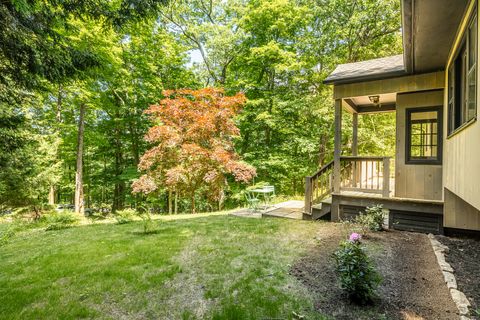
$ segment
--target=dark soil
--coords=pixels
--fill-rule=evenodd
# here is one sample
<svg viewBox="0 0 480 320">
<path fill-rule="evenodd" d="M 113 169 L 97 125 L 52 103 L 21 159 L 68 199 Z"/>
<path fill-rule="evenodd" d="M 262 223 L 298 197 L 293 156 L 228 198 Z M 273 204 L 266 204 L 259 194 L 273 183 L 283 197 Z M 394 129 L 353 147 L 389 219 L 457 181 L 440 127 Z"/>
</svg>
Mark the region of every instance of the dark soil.
<svg viewBox="0 0 480 320">
<path fill-rule="evenodd" d="M 310 289 L 317 298 L 315 302 L 315 307 L 318 311 L 335 319 L 458 319 L 457 309 L 451 298 L 427 236 L 423 234 L 393 231 L 387 231 L 371 234 L 364 242 L 379 271 L 383 278 L 382 283 L 378 290 L 378 299 L 371 306 L 360 306 L 350 303 L 338 283 L 332 256 L 344 234 L 337 225 L 329 223 L 324 236 L 308 256 L 297 262 L 292 268 L 291 272 Z"/>
<path fill-rule="evenodd" d="M 438 236 L 437 239 L 444 245 L 448 246 L 449 250 L 446 256 L 447 262 L 452 266 L 455 271 L 455 275 L 457 282 L 458 289 L 466 295 L 471 304 L 471 315 L 475 319 L 480 319 L 480 240 L 469 239 L 451 238 L 442 236 Z"/>
</svg>

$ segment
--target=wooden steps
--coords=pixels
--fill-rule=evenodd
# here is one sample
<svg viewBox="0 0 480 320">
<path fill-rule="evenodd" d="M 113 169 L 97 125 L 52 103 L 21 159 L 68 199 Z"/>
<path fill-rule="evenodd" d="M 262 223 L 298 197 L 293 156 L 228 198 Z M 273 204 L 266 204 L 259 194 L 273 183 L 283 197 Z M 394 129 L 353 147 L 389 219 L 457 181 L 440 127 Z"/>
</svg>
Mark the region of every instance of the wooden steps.
<svg viewBox="0 0 480 320">
<path fill-rule="evenodd" d="M 330 219 L 329 215 L 331 212 L 331 208 L 332 198 L 330 197 L 323 200 L 318 204 L 312 206 L 312 213 L 311 218 L 312 220 L 323 219 Z"/>
</svg>

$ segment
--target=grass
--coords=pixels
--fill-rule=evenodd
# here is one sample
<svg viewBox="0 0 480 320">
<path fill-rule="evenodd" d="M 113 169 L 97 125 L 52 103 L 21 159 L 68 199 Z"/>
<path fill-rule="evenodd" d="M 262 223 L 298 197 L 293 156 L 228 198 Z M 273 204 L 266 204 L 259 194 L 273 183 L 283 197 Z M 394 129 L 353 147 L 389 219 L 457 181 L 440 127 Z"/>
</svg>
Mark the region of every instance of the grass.
<svg viewBox="0 0 480 320">
<path fill-rule="evenodd" d="M 307 319 L 324 318 L 313 310 L 313 296 L 289 272 L 290 265 L 305 253 L 318 231 L 318 223 L 277 219 L 248 219 L 229 216 L 220 214 L 169 216 L 155 220 L 158 230 L 155 234 L 143 235 L 141 222 L 120 225 L 112 224 L 94 224 L 47 232 L 40 229 L 18 233 L 0 248 L 0 317 L 7 319 L 77 319 L 81 318 L 118 319 L 134 318 L 139 319 L 247 319 L 272 318 L 291 319 L 303 314 Z M 5 224 L 0 224 L 0 232 L 5 229 Z"/>
</svg>

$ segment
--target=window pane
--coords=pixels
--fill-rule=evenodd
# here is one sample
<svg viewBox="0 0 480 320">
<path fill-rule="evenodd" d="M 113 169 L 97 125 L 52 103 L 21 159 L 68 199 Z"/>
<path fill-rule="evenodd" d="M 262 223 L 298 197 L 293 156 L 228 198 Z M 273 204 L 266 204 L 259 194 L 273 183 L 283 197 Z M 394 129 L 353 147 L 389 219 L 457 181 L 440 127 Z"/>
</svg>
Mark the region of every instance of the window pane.
<svg viewBox="0 0 480 320">
<path fill-rule="evenodd" d="M 412 146 L 411 151 L 411 157 L 414 158 L 412 157 L 418 158 L 422 156 L 421 151 L 422 147 L 420 146 Z"/>
<path fill-rule="evenodd" d="M 448 72 L 449 72 L 448 79 L 449 83 L 448 96 L 448 101 L 451 102 L 454 97 L 454 65 L 453 63 Z"/>
<path fill-rule="evenodd" d="M 476 52 L 477 44 L 477 19 L 475 18 L 469 30 L 469 45 L 468 43 L 469 49 L 469 58 L 468 56 L 469 62 L 469 69 L 470 69 L 476 64 L 477 56 Z"/>
<path fill-rule="evenodd" d="M 453 102 L 448 104 L 448 133 L 450 134 L 454 129 L 454 106 Z"/>
<path fill-rule="evenodd" d="M 438 120 L 439 110 L 431 111 L 410 111 L 408 121 L 410 135 L 409 140 L 410 149 L 409 152 L 409 159 L 418 160 L 434 160 L 438 159 L 438 128 Z"/>
<path fill-rule="evenodd" d="M 475 117 L 476 113 L 476 68 L 474 67 L 470 72 L 468 76 L 468 93 L 467 112 L 466 121 L 468 121 Z"/>
</svg>

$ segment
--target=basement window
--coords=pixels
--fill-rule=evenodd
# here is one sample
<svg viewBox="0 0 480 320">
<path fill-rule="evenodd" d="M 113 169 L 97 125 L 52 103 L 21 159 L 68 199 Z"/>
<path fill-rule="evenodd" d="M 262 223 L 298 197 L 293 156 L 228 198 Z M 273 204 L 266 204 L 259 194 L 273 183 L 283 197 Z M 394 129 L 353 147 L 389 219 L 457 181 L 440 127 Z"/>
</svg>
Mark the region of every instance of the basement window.
<svg viewBox="0 0 480 320">
<path fill-rule="evenodd" d="M 470 21 L 468 29 L 466 31 L 457 54 L 451 64 L 448 71 L 448 135 L 453 134 L 476 120 L 477 112 L 477 55 L 478 51 L 477 36 L 477 17 L 476 13 Z"/>
<path fill-rule="evenodd" d="M 406 164 L 441 164 L 442 158 L 442 130 L 441 107 L 430 107 L 426 108 L 412 108 L 406 110 L 406 156 Z"/>
</svg>

